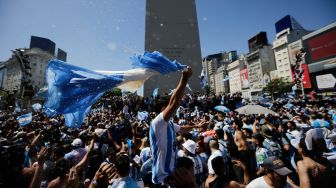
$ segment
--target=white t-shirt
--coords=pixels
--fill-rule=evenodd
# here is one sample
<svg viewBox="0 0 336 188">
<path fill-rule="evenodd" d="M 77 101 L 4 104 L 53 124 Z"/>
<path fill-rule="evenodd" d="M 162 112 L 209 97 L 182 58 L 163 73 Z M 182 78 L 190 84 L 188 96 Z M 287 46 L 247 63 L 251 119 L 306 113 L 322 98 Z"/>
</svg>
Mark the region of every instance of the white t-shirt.
<svg viewBox="0 0 336 188">
<path fill-rule="evenodd" d="M 165 121 L 163 117 L 163 113 L 161 113 L 151 122 L 150 129 L 150 142 L 151 154 L 153 161 L 152 175 L 152 179 L 153 183 L 158 184 L 162 183 L 166 177 L 170 175 L 173 171 L 175 167 L 176 155 L 177 151 L 176 132 L 180 131 L 180 126 L 177 125 L 170 121 Z"/>
<path fill-rule="evenodd" d="M 271 186 L 269 186 L 266 182 L 263 177 L 258 177 L 260 178 L 257 178 L 250 182 L 246 187 L 247 188 L 271 188 Z M 286 186 L 285 184 L 284 188 L 291 188 L 290 183 L 289 185 L 286 181 Z"/>
<path fill-rule="evenodd" d="M 219 150 L 217 150 L 211 154 L 208 160 L 208 173 L 211 174 L 215 174 L 214 170 L 213 170 L 211 162 L 213 158 L 214 160 L 214 158 L 219 156 L 223 157 L 222 152 Z"/>
</svg>

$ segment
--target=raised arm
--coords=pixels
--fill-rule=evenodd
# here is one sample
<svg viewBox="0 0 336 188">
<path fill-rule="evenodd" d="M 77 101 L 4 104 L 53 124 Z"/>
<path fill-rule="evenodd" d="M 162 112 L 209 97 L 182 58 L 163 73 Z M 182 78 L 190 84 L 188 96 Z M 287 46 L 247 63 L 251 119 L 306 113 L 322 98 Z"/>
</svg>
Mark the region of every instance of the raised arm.
<svg viewBox="0 0 336 188">
<path fill-rule="evenodd" d="M 192 74 L 192 70 L 189 66 L 186 71 L 185 69 L 182 73 L 182 76 L 177 87 L 171 97 L 168 105 L 163 112 L 163 117 L 165 121 L 168 121 L 170 119 L 177 109 L 178 108 L 184 93 L 184 90 L 188 81 Z"/>
<path fill-rule="evenodd" d="M 88 147 L 88 151 L 87 152 L 83 158 L 75 167 L 75 169 L 79 171 L 80 170 L 84 169 L 87 164 L 94 149 L 94 144 L 96 139 L 96 135 L 94 135 L 94 137 L 91 141 Z"/>
</svg>

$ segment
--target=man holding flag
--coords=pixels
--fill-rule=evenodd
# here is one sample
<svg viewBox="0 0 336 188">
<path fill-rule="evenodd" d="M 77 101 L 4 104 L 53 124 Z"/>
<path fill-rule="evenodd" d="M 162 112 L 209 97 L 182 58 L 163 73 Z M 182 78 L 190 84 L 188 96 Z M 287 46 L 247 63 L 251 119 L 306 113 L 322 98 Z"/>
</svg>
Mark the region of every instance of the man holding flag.
<svg viewBox="0 0 336 188">
<path fill-rule="evenodd" d="M 179 106 L 184 93 L 184 91 L 188 81 L 192 74 L 192 70 L 189 66 L 187 69 L 183 71 L 182 76 L 177 87 L 171 97 L 167 106 L 163 105 L 161 112 L 151 123 L 150 128 L 150 142 L 151 152 L 153 157 L 152 178 L 153 183 L 159 186 L 163 183 L 169 183 L 168 177 L 174 173 L 175 167 L 175 162 L 177 155 L 177 151 L 176 136 L 176 132 L 184 132 L 191 128 L 189 126 L 185 126 L 181 127 L 175 124 L 170 120 Z"/>
</svg>

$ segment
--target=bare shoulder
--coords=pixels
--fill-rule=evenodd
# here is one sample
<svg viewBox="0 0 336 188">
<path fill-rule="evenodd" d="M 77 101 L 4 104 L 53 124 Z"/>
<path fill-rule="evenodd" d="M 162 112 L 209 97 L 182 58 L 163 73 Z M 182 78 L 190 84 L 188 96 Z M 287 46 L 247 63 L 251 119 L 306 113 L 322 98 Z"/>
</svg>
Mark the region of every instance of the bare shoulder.
<svg viewBox="0 0 336 188">
<path fill-rule="evenodd" d="M 60 178 L 59 177 L 53 180 L 48 184 L 48 188 L 54 188 L 58 187 L 58 186 L 60 183 Z"/>
<path fill-rule="evenodd" d="M 230 181 L 229 186 L 228 184 L 228 188 L 244 188 L 245 186 L 246 185 L 242 185 L 238 183 L 235 181 Z"/>
<path fill-rule="evenodd" d="M 308 167 L 309 169 L 310 164 L 302 160 L 299 160 L 297 163 L 297 167 L 298 171 L 303 172 L 307 171 Z"/>
</svg>

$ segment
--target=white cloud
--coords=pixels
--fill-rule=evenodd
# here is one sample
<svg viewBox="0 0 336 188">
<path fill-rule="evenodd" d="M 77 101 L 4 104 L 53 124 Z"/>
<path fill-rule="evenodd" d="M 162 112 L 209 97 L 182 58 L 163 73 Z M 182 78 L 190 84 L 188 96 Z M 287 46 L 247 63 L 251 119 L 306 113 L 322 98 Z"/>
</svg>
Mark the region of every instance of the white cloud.
<svg viewBox="0 0 336 188">
<path fill-rule="evenodd" d="M 207 21 L 207 17 L 203 17 L 203 21 Z"/>
<path fill-rule="evenodd" d="M 117 49 L 117 45 L 113 42 L 109 42 L 107 45 L 107 46 L 111 51 L 115 51 Z"/>
</svg>

